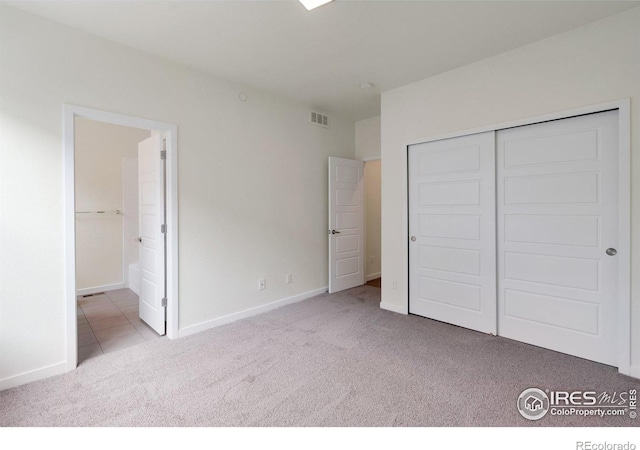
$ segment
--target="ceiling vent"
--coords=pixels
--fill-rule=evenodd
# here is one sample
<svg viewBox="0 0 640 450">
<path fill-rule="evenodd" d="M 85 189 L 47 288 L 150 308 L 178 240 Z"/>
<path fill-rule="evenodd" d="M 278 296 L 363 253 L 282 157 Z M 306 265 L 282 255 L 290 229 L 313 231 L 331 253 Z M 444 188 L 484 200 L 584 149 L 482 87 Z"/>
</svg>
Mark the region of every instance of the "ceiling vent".
<svg viewBox="0 0 640 450">
<path fill-rule="evenodd" d="M 316 112 L 311 111 L 313 112 L 310 112 L 310 122 L 314 124 L 322 126 L 326 128 L 328 128 L 329 127 L 328 118 L 327 116 Z"/>
</svg>

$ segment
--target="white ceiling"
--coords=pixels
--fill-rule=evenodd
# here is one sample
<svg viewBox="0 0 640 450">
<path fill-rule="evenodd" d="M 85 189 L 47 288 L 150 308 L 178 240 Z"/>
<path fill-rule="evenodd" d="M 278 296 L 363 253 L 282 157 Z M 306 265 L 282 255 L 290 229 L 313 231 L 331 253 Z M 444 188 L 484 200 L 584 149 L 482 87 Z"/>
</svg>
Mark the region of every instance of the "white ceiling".
<svg viewBox="0 0 640 450">
<path fill-rule="evenodd" d="M 205 71 L 243 86 L 259 88 L 279 94 L 323 111 L 358 120 L 379 115 L 380 93 L 442 72 L 573 28 L 639 5 L 639 2 L 591 1 L 578 2 L 558 1 L 442 2 L 420 1 L 353 1 L 339 0 L 309 12 L 295 0 L 269 1 L 50 1 L 10 1 L 5 3 L 90 33 Z M 362 81 L 375 83 L 374 89 L 364 90 L 358 86 Z"/>
</svg>

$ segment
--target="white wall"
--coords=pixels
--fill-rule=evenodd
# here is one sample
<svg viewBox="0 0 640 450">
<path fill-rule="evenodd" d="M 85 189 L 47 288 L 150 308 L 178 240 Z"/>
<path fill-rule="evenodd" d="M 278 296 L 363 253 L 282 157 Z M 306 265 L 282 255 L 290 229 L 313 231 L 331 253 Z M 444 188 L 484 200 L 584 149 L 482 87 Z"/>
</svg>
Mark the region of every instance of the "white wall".
<svg viewBox="0 0 640 450">
<path fill-rule="evenodd" d="M 527 46 L 382 94 L 382 156 L 384 160 L 382 171 L 382 269 L 385 280 L 382 293 L 382 303 L 392 309 L 406 311 L 408 293 L 407 278 L 407 143 L 434 136 L 629 97 L 632 104 L 632 361 L 635 377 L 640 375 L 640 281 L 640 163 L 640 37 L 640 7 Z M 392 289 L 393 281 L 397 282 L 397 289 Z"/>
<path fill-rule="evenodd" d="M 150 131 L 98 122 L 78 117 L 75 127 L 76 211 L 118 210 L 123 211 L 123 157 L 137 158 L 137 143 L 150 136 Z M 123 283 L 123 215 L 76 214 L 76 286 L 77 290 L 97 288 Z"/>
<path fill-rule="evenodd" d="M 367 159 L 381 157 L 381 116 L 370 118 L 356 122 L 355 127 L 355 153 L 356 159 L 362 160 Z"/>
<path fill-rule="evenodd" d="M 379 277 L 381 272 L 381 169 L 381 160 L 373 160 L 365 163 L 364 171 L 364 175 L 366 215 L 365 219 L 366 227 L 366 278 L 369 280 Z"/>
<path fill-rule="evenodd" d="M 178 125 L 180 309 L 180 329 L 291 296 L 324 288 L 327 284 L 327 156 L 354 157 L 354 122 L 333 115 L 330 130 L 308 123 L 308 108 L 272 95 L 222 82 L 198 72 L 5 6 L 0 6 L 0 142 L 0 204 L 0 387 L 63 370 L 65 359 L 62 110 L 64 102 Z M 258 278 L 267 278 L 267 290 L 257 291 Z M 294 283 L 285 285 L 285 273 L 292 272 Z M 248 93 L 248 102 L 238 100 L 240 89 Z"/>
</svg>

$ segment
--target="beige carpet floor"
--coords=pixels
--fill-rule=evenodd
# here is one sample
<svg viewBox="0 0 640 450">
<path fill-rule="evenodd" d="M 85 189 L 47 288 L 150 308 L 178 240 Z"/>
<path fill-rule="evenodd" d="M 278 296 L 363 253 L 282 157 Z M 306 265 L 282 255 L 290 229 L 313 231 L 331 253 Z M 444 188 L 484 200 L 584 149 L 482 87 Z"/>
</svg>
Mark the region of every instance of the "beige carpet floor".
<svg viewBox="0 0 640 450">
<path fill-rule="evenodd" d="M 248 319 L 177 340 L 160 339 L 88 360 L 72 372 L 0 392 L 0 425 L 5 426 L 636 426 L 640 423 L 626 417 L 546 417 L 536 422 L 524 420 L 515 408 L 518 395 L 528 387 L 569 390 L 621 391 L 640 388 L 639 381 L 619 375 L 615 368 L 512 341 L 413 316 L 401 315 L 379 309 L 380 289 L 364 286 L 336 294 L 326 294 Z"/>
</svg>

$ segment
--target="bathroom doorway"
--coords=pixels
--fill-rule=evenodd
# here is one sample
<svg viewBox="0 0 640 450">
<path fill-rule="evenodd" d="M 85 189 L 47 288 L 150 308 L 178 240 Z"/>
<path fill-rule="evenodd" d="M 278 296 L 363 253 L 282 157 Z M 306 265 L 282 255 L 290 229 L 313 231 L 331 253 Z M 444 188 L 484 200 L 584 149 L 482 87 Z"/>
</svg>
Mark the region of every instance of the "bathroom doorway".
<svg viewBox="0 0 640 450">
<path fill-rule="evenodd" d="M 166 334 L 170 338 L 177 337 L 177 240 L 175 126 L 68 105 L 65 109 L 66 226 L 67 310 L 67 350 L 69 371 L 91 358 L 157 339 Z"/>
</svg>

